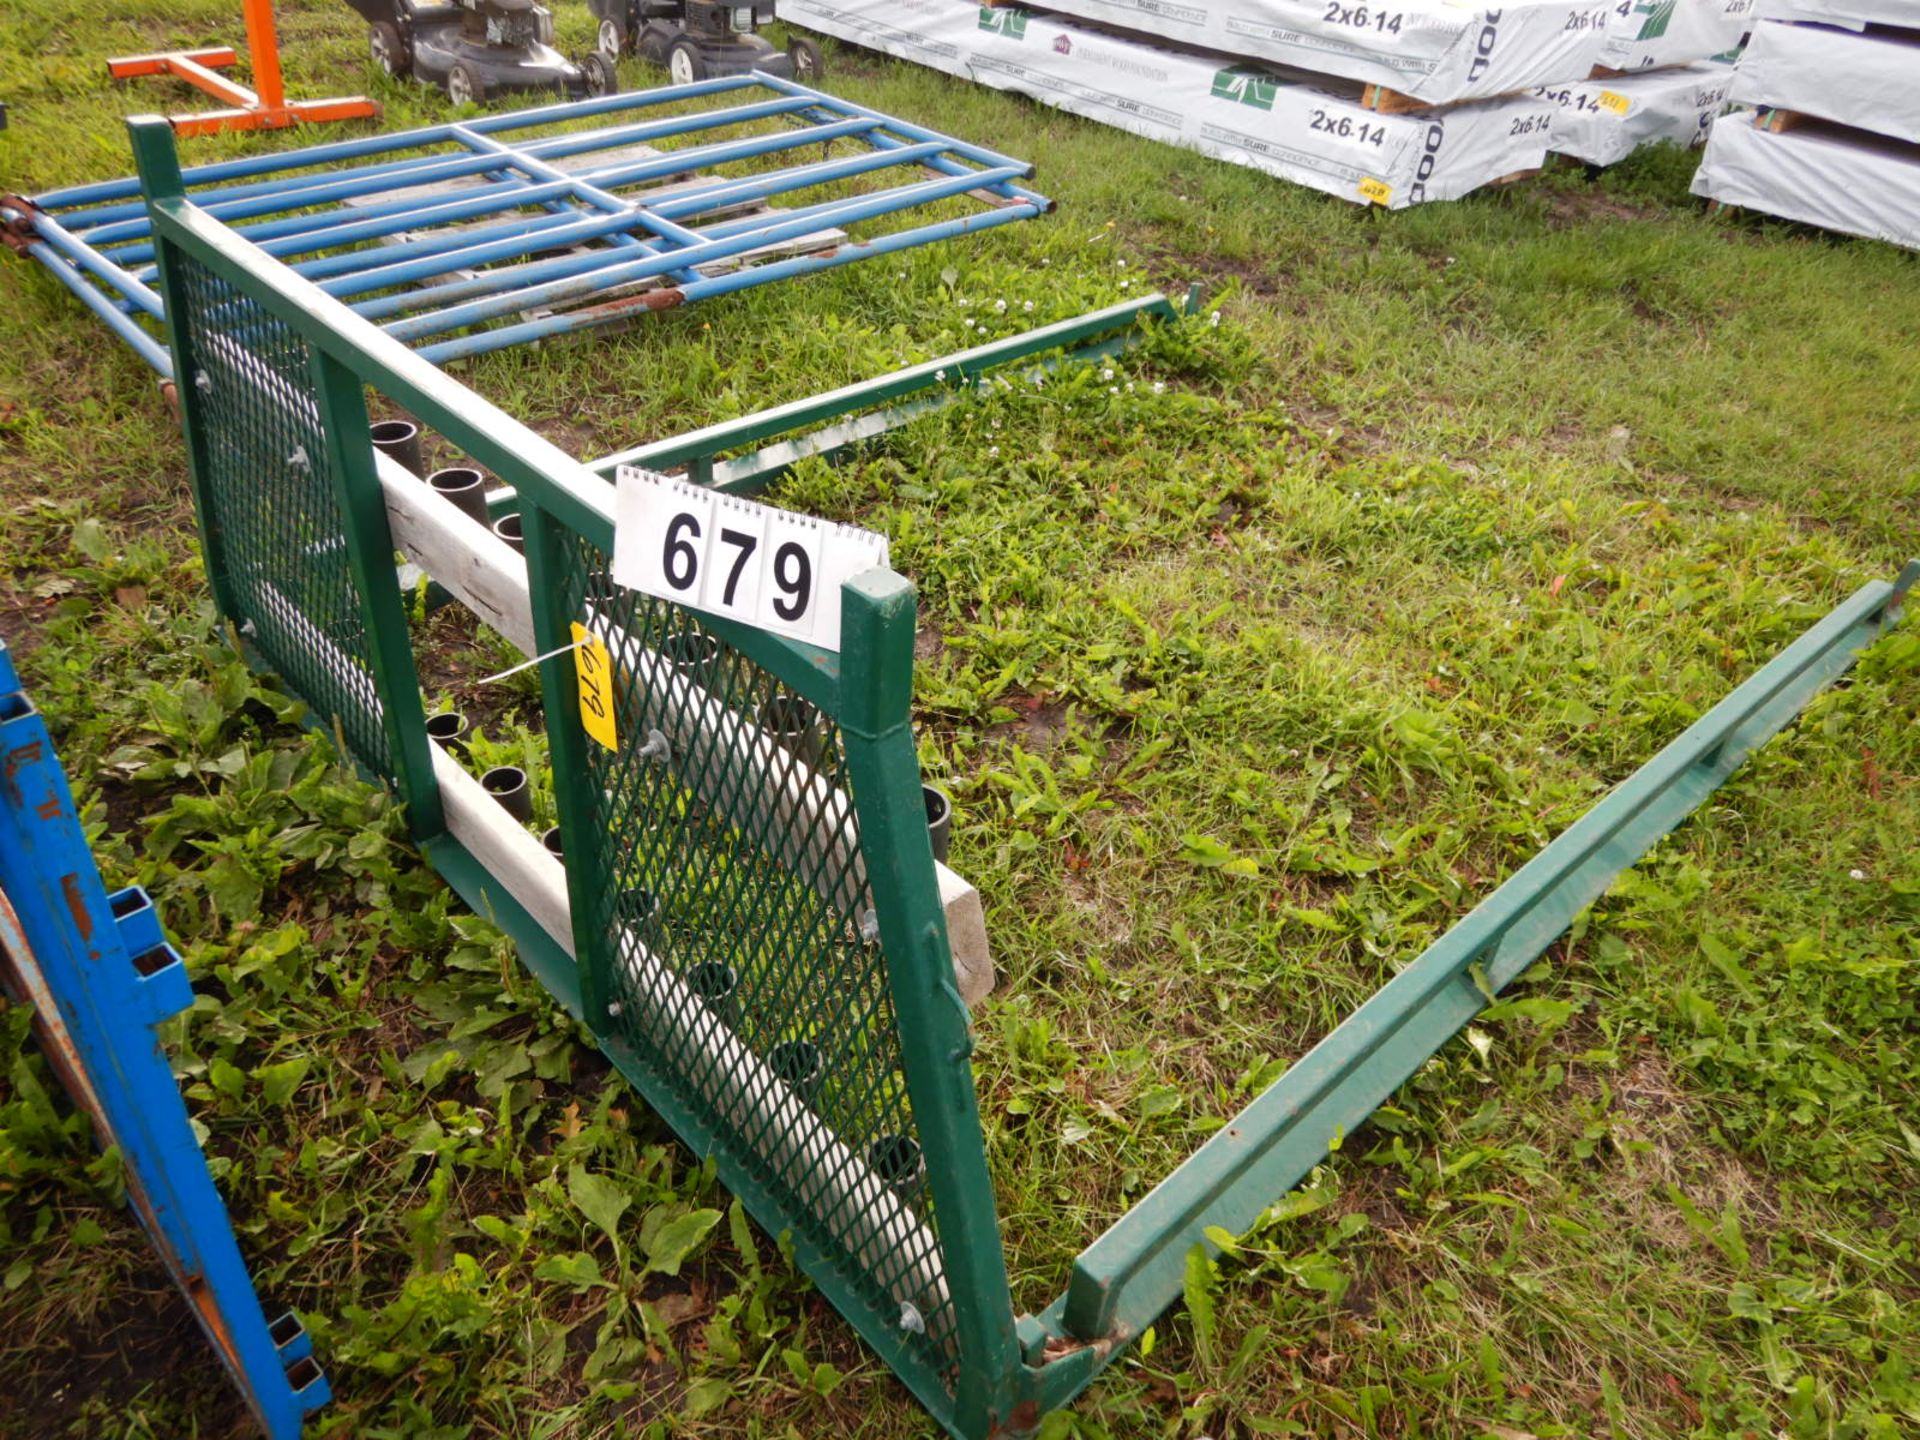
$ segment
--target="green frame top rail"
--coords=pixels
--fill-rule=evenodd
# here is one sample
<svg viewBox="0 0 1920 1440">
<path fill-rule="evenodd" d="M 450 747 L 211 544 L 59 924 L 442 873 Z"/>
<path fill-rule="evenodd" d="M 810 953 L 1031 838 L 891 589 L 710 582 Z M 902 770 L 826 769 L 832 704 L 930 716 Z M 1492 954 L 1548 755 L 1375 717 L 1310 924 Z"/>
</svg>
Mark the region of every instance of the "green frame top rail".
<svg viewBox="0 0 1920 1440">
<path fill-rule="evenodd" d="M 1597 898 L 1897 620 L 1920 566 L 1862 586 L 1604 798 L 1322 1040 L 1078 1257 L 1066 1293 L 1040 1315 L 1015 1315 L 971 1072 L 972 1043 L 929 848 L 911 722 L 914 588 L 894 572 L 876 569 L 847 583 L 839 655 L 616 591 L 600 569 L 613 541 L 613 490 L 604 477 L 497 410 L 186 199 L 167 127 L 154 121 L 132 127 L 159 257 L 208 573 L 221 609 L 366 767 L 397 788 L 424 852 L 471 905 L 498 920 L 561 1003 L 586 1022 L 616 1065 L 770 1231 L 794 1234 L 796 1260 L 948 1432 L 964 1440 L 1027 1433 L 1082 1390 L 1179 1294 L 1186 1259 L 1214 1228 L 1238 1234 L 1359 1126 Z M 539 858 L 454 763 L 424 740 L 421 697 L 393 566 L 392 495 L 366 437 L 365 387 L 402 406 L 514 488 L 528 534 L 517 602 L 530 606 L 566 864 Z M 795 1041 L 754 1012 L 754 992 L 804 1010 L 822 983 L 863 997 L 830 1019 L 861 1042 L 851 1100 L 788 1066 Z M 608 640 L 622 739 L 609 751 L 584 732 L 571 625 Z M 800 696 L 823 717 L 820 742 L 801 764 L 766 747 L 754 706 Z M 766 438 L 748 423 L 679 456 L 689 462 Z M 300 516 L 298 544 L 258 531 L 254 510 Z M 662 659 L 691 636 L 699 641 L 697 684 Z M 722 985 L 700 935 L 729 934 Z M 666 857 L 638 890 L 628 856 Z M 717 898 L 733 908 L 702 932 Z M 926 398 L 917 376 L 897 396 Z"/>
</svg>

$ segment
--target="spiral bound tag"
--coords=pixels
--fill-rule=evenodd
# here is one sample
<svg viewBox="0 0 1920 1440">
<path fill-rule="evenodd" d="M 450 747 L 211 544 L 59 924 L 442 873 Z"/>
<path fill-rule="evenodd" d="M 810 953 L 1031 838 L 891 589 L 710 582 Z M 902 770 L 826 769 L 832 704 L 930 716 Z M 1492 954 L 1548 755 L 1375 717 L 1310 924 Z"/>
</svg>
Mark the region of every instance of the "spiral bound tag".
<svg viewBox="0 0 1920 1440">
<path fill-rule="evenodd" d="M 617 496 L 613 578 L 617 584 L 835 651 L 840 649 L 841 586 L 849 577 L 889 563 L 887 538 L 876 533 L 760 504 L 636 467 L 622 466 L 616 472 Z"/>
</svg>

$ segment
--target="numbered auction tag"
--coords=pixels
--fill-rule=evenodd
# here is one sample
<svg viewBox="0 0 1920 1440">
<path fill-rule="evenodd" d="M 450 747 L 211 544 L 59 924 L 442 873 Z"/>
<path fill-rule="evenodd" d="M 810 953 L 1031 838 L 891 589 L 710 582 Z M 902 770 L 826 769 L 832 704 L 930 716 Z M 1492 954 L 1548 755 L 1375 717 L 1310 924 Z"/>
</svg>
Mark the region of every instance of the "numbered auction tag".
<svg viewBox="0 0 1920 1440">
<path fill-rule="evenodd" d="M 706 566 L 702 587 L 701 609 L 752 624 L 759 611 L 763 575 L 767 569 L 766 550 L 767 515 L 762 507 L 727 496 L 715 496 L 713 512 L 714 544 L 710 549 L 715 562 Z"/>
<path fill-rule="evenodd" d="M 607 749 L 618 751 L 611 656 L 605 644 L 584 626 L 575 621 L 571 626 L 582 724 L 587 734 Z"/>
<path fill-rule="evenodd" d="M 840 649 L 840 587 L 849 577 L 888 563 L 887 539 L 874 533 L 759 504 L 633 467 L 619 467 L 613 573 L 615 583 L 703 611 L 835 650 Z"/>
</svg>

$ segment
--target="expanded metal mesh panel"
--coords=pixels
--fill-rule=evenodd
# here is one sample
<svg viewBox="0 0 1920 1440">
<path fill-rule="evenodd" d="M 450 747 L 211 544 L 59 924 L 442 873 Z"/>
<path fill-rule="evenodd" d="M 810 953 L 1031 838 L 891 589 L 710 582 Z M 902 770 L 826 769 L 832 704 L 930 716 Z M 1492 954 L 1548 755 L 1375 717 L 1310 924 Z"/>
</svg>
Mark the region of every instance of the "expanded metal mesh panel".
<svg viewBox="0 0 1920 1440">
<path fill-rule="evenodd" d="M 348 565 L 345 526 L 328 466 L 305 341 L 282 322 L 177 247 L 172 258 L 186 298 L 188 336 L 198 408 L 209 559 L 229 585 L 239 613 L 232 616 L 253 647 L 320 716 L 332 722 L 357 760 L 384 777 L 395 775 L 368 651 L 366 627 Z"/>
<path fill-rule="evenodd" d="M 898 1034 L 837 726 L 672 605 L 608 584 L 606 554 L 576 539 L 566 564 L 566 604 L 607 645 L 615 672 L 618 751 L 588 744 L 595 855 L 588 857 L 592 964 L 605 966 L 617 1027 L 658 1082 L 673 1093 L 804 1227 L 857 1291 L 937 1372 L 954 1373 L 953 1311 L 943 1272 L 932 1204 L 900 1064 Z"/>
</svg>

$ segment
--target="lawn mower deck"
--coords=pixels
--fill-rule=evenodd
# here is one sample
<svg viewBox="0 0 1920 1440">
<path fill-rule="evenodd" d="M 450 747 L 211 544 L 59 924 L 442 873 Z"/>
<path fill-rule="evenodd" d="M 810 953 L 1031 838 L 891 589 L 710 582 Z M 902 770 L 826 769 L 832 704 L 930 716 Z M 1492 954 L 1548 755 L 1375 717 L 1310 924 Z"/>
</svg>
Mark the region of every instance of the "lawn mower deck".
<svg viewBox="0 0 1920 1440">
<path fill-rule="evenodd" d="M 534 0 L 462 0 L 456 4 L 416 5 L 410 0 L 347 0 L 369 23 L 369 50 L 376 64 L 395 79 L 410 76 L 443 88 L 455 103 L 484 103 L 489 97 L 514 92 L 553 91 L 565 98 L 605 95 L 619 89 L 610 57 L 590 52 L 576 64 L 552 47 L 552 13 Z"/>
<path fill-rule="evenodd" d="M 677 84 L 756 71 L 809 84 L 817 82 L 822 68 L 820 51 L 812 41 L 795 37 L 783 53 L 754 31 L 775 17 L 771 0 L 732 5 L 715 0 L 589 0 L 589 7 L 598 22 L 597 51 L 611 59 L 630 52 L 667 68 Z"/>
</svg>

